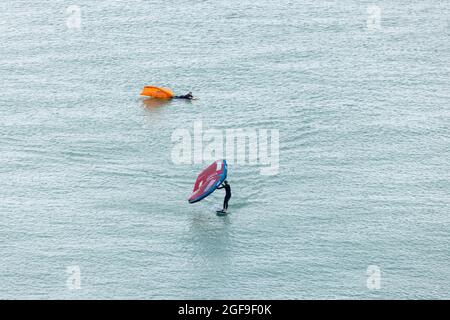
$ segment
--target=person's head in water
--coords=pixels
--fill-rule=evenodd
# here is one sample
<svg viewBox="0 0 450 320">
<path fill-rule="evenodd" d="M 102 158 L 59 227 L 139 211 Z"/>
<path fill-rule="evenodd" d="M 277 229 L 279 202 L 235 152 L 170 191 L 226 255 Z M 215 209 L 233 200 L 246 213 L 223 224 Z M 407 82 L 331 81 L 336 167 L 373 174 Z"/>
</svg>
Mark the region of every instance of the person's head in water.
<svg viewBox="0 0 450 320">
<path fill-rule="evenodd" d="M 186 96 L 187 98 L 192 99 L 193 97 L 193 96 L 192 92 L 189 92 Z"/>
</svg>

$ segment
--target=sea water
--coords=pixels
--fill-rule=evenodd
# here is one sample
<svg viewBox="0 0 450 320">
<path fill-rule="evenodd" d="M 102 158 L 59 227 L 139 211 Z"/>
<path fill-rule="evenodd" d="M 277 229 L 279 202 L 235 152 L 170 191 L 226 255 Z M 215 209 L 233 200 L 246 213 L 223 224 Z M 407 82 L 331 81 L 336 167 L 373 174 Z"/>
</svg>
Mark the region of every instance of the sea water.
<svg viewBox="0 0 450 320">
<path fill-rule="evenodd" d="M 0 298 L 47 299 L 324 299 L 371 299 L 450 298 L 450 84 L 450 7 L 447 1 L 299 1 L 279 0 L 86 1 L 2 0 L 0 10 Z M 192 206 L 187 201 L 198 173 L 210 162 L 177 163 L 173 158 L 174 132 L 185 130 L 193 135 L 195 123 L 225 135 L 228 130 L 272 130 L 279 134 L 279 165 L 273 174 L 261 174 L 261 164 L 230 163 L 228 179 L 233 190 L 227 217 L 219 217 L 214 213 L 223 204 L 223 189 Z M 200 100 L 159 102 L 138 97 L 143 85 L 168 86 L 180 95 L 192 91 Z"/>
</svg>

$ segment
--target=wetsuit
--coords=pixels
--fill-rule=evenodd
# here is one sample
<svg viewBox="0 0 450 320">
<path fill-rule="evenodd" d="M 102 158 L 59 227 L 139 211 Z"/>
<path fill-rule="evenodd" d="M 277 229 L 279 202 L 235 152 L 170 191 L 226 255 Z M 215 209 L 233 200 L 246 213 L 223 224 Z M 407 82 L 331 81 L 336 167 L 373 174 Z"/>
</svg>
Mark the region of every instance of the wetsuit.
<svg viewBox="0 0 450 320">
<path fill-rule="evenodd" d="M 224 187 L 226 194 L 224 199 L 223 210 L 224 211 L 226 211 L 228 208 L 228 202 L 231 197 L 231 188 L 229 184 L 222 184 L 222 186 L 217 188 L 218 189 L 223 189 Z"/>
<path fill-rule="evenodd" d="M 173 98 L 180 99 L 186 99 L 191 100 L 193 99 L 193 95 L 189 93 L 185 95 L 176 96 Z"/>
</svg>

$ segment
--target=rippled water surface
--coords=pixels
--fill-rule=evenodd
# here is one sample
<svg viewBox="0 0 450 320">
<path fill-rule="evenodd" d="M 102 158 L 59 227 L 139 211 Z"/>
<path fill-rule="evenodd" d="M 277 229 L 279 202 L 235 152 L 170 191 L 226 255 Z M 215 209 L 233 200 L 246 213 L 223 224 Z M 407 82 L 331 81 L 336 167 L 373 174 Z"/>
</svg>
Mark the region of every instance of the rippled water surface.
<svg viewBox="0 0 450 320">
<path fill-rule="evenodd" d="M 445 1 L 297 1 L 241 0 L 143 1 L 73 1 L 81 10 L 81 30 L 67 28 L 67 1 L 3 0 L 0 4 L 0 185 L 0 298 L 79 299 L 122 298 L 152 299 L 267 298 L 277 299 L 362 298 L 450 298 L 450 169 L 450 39 L 449 4 Z M 222 191 L 193 206 L 186 203 L 197 174 L 205 165 L 175 165 L 171 156 L 174 145 L 170 137 L 177 128 L 193 131 L 194 121 L 201 121 L 206 129 L 277 129 L 280 134 L 280 162 L 278 176 L 261 176 L 259 166 L 231 165 L 228 173 L 233 192 L 228 217 L 217 217 L 214 210 L 222 203 Z M 143 85 L 165 85 L 182 94 L 192 90 L 201 100 L 190 102 L 175 100 L 162 105 L 138 97 Z M 366 284 L 369 264 L 381 269 L 381 288 L 371 291 Z M 69 266 L 81 269 L 81 290 L 71 290 L 67 284 Z M 376 4 L 381 10 L 380 28 L 369 28 L 367 7 Z"/>
</svg>

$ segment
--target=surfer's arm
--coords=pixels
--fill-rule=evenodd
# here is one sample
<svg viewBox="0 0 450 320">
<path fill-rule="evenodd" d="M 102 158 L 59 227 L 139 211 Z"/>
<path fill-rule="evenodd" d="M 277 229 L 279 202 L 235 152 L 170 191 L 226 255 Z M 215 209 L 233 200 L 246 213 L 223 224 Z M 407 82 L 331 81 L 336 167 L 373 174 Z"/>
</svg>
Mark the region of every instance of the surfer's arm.
<svg viewBox="0 0 450 320">
<path fill-rule="evenodd" d="M 219 185 L 221 186 L 217 187 L 217 189 L 223 189 L 225 187 L 223 185 Z"/>
</svg>

